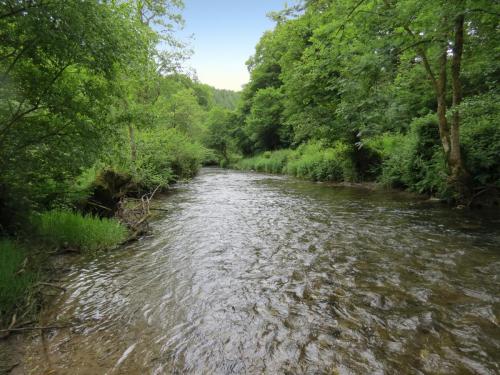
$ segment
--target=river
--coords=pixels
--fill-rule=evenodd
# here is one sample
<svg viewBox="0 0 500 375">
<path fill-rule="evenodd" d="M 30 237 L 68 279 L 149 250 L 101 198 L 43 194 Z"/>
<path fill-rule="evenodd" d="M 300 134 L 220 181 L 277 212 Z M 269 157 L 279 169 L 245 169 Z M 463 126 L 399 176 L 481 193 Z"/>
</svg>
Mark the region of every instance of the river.
<svg viewBox="0 0 500 375">
<path fill-rule="evenodd" d="M 445 207 L 401 193 L 349 187 L 334 187 L 284 177 L 215 169 L 204 169 L 194 180 L 178 186 L 157 204 L 166 210 L 153 222 L 151 235 L 121 249 L 75 262 L 61 284 L 67 289 L 43 313 L 43 322 L 70 321 L 77 325 L 70 328 L 48 331 L 42 339 L 36 332 L 27 340 L 22 367 L 28 374 L 346 374 L 498 374 L 500 370 L 500 295 L 500 218 Z"/>
</svg>

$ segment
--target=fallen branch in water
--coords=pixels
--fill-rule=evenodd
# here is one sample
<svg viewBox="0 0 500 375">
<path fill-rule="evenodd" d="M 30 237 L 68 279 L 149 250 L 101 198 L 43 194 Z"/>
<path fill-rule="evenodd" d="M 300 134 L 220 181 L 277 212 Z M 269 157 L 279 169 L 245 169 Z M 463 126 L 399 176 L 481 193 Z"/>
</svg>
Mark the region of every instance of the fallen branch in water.
<svg viewBox="0 0 500 375">
<path fill-rule="evenodd" d="M 112 211 L 112 209 L 110 208 L 97 203 L 91 200 L 90 201 L 89 199 L 87 203 L 96 207 L 101 208 L 108 211 Z"/>
</svg>

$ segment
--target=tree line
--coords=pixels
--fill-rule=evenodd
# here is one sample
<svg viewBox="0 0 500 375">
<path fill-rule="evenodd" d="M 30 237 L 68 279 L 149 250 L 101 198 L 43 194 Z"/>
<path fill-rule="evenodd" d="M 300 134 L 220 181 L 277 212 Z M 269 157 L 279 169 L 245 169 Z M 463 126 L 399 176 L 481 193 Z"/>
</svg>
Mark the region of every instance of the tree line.
<svg viewBox="0 0 500 375">
<path fill-rule="evenodd" d="M 225 142 L 219 145 L 221 150 L 230 145 L 235 152 L 248 158 L 236 165 L 245 168 L 292 174 L 316 180 L 377 180 L 387 185 L 401 187 L 455 201 L 467 201 L 486 190 L 498 189 L 500 185 L 500 150 L 498 78 L 499 74 L 498 30 L 500 10 L 497 2 L 476 0 L 439 1 L 421 0 L 308 0 L 269 15 L 277 22 L 275 28 L 263 35 L 247 65 L 251 75 L 250 81 L 244 88 L 239 106 L 230 125 L 226 124 Z"/>
<path fill-rule="evenodd" d="M 184 69 L 190 49 L 176 38 L 176 30 L 183 26 L 181 0 L 3 0 L 0 4 L 0 327 L 10 327 L 33 316 L 41 305 L 41 280 L 50 277 L 50 254 L 69 251 L 94 252 L 115 247 L 134 236 L 145 217 L 136 218 L 134 199 L 148 203 L 153 193 L 166 188 L 175 181 L 193 176 L 203 164 L 218 163 L 217 155 L 205 145 L 210 143 L 211 119 L 234 109 L 239 94 L 217 89 L 201 83 Z M 149 207 L 137 213 L 149 214 Z M 133 205 L 127 207 L 129 198 Z"/>
<path fill-rule="evenodd" d="M 128 189 L 139 193 L 157 185 L 166 186 L 177 179 L 192 176 L 204 161 L 214 157 L 204 144 L 208 132 L 205 123 L 211 112 L 234 109 L 238 94 L 203 85 L 182 70 L 189 50 L 175 37 L 176 30 L 182 26 L 182 0 L 94 0 L 76 1 L 54 0 L 5 0 L 0 3 L 0 231 L 10 232 L 25 224 L 31 213 L 58 208 L 74 209 L 106 180 L 103 176 L 110 171 L 129 180 Z"/>
</svg>

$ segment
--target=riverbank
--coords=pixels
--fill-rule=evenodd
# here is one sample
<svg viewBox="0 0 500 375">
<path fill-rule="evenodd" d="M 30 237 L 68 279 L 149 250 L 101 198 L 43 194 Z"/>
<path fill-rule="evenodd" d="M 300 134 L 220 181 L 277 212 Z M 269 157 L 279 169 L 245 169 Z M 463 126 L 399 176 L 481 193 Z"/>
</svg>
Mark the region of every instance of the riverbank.
<svg viewBox="0 0 500 375">
<path fill-rule="evenodd" d="M 24 323 L 25 318 L 30 321 L 34 319 L 41 303 L 40 289 L 46 289 L 52 271 L 48 272 L 46 258 L 54 254 L 73 252 L 90 253 L 94 254 L 114 248 L 123 243 L 137 238 L 147 231 L 147 220 L 151 216 L 150 205 L 155 194 L 167 191 L 170 186 L 180 180 L 190 178 L 196 174 L 201 166 L 202 158 L 201 146 L 196 148 L 182 134 L 169 140 L 170 149 L 167 155 L 163 154 L 157 163 L 151 163 L 141 168 L 134 166 L 115 168 L 99 164 L 83 172 L 80 177 L 67 186 L 67 190 L 36 204 L 32 202 L 28 205 L 16 205 L 9 203 L 12 210 L 3 210 L 4 206 L 0 195 L 0 260 L 5 259 L 0 265 L 0 329 L 15 328 Z M 160 163 L 163 159 L 167 159 L 169 163 Z"/>
<path fill-rule="evenodd" d="M 115 219 L 101 218 L 70 211 L 54 210 L 31 216 L 29 224 L 30 230 L 22 233 L 22 240 L 5 238 L 0 240 L 0 329 L 4 330 L 0 336 L 5 336 L 19 328 L 23 328 L 31 322 L 36 319 L 36 314 L 43 302 L 46 289 L 58 289 L 53 279 L 58 270 L 50 264 L 51 257 L 68 253 L 92 254 L 114 248 L 127 239 L 128 229 Z"/>
<path fill-rule="evenodd" d="M 60 295 L 66 291 L 63 279 L 69 275 L 72 266 L 80 261 L 95 256 L 88 253 L 73 251 L 56 251 L 45 246 L 41 243 L 24 244 L 28 261 L 24 266 L 31 270 L 22 273 L 31 275 L 30 283 L 26 284 L 23 289 L 18 291 L 16 297 L 19 302 L 15 310 L 11 310 L 13 319 L 4 323 L 0 328 L 0 374 L 25 374 L 22 364 L 26 354 L 26 342 L 30 340 L 37 335 L 54 329 L 53 327 L 62 327 L 72 325 L 67 321 L 55 321 L 47 322 L 42 320 L 43 310 L 55 302 Z"/>
<path fill-rule="evenodd" d="M 120 249 L 125 250 L 149 232 L 144 231 L 138 236 L 121 236 L 114 241 L 105 243 L 97 241 L 99 232 L 110 230 L 109 224 L 117 225 L 118 221 L 59 212 L 56 216 L 69 218 L 70 223 L 66 220 L 52 220 L 58 224 L 54 229 L 46 223 L 44 228 L 48 241 L 44 241 L 39 237 L 30 237 L 26 235 L 24 241 L 4 240 L 0 241 L 0 262 L 3 256 L 16 255 L 9 270 L 11 277 L 27 276 L 30 281 L 15 291 L 16 304 L 12 303 L 8 306 L 2 303 L 1 307 L 9 307 L 10 315 L 0 326 L 0 374 L 24 374 L 28 343 L 38 337 L 45 337 L 45 335 L 58 329 L 70 329 L 81 322 L 77 319 L 58 319 L 57 317 L 45 318 L 44 313 L 66 292 L 65 281 L 71 274 L 76 265 L 89 262 L 111 253 L 119 254 Z M 147 220 L 153 222 L 167 211 L 151 201 L 150 214 Z M 0 277 L 0 291 L 4 290 L 4 286 L 11 288 L 18 283 L 10 279 L 6 284 Z M 160 201 L 168 197 L 169 191 L 164 191 L 155 198 Z M 98 234 L 85 233 L 85 226 L 94 228 Z M 12 253 L 4 252 L 3 244 L 12 249 Z M 87 243 L 81 243 L 86 237 Z M 130 231 L 125 233 L 133 235 Z M 58 230 L 54 234 L 53 229 Z M 8 275 L 2 272 L 2 276 Z"/>
<path fill-rule="evenodd" d="M 98 257 L 102 253 L 117 249 L 128 240 L 130 232 L 116 220 L 91 216 L 85 216 L 72 212 L 54 211 L 43 214 L 33 226 L 33 233 L 25 235 L 23 241 L 3 239 L 0 242 L 0 308 L 1 312 L 0 327 L 0 374 L 25 374 L 19 367 L 24 357 L 25 341 L 38 332 L 50 331 L 58 327 L 71 327 L 72 322 L 57 319 L 45 322 L 42 317 L 43 311 L 67 290 L 63 285 L 65 277 L 69 275 L 73 266 L 77 263 Z"/>
</svg>

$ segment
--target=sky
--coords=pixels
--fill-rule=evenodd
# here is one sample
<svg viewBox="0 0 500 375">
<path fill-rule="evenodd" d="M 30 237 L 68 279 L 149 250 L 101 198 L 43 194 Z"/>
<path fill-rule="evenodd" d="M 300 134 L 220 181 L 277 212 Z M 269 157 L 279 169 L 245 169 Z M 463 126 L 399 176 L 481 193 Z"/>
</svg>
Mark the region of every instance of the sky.
<svg viewBox="0 0 500 375">
<path fill-rule="evenodd" d="M 194 38 L 189 42 L 194 54 L 188 63 L 195 70 L 200 81 L 218 88 L 239 91 L 242 85 L 248 82 L 249 76 L 245 63 L 254 52 L 255 46 L 264 32 L 274 27 L 274 22 L 267 18 L 266 14 L 271 11 L 283 9 L 286 1 L 282 0 L 184 0 L 185 6 L 183 14 L 186 23 L 181 35 L 184 40 L 189 35 L 194 34 Z"/>
</svg>

